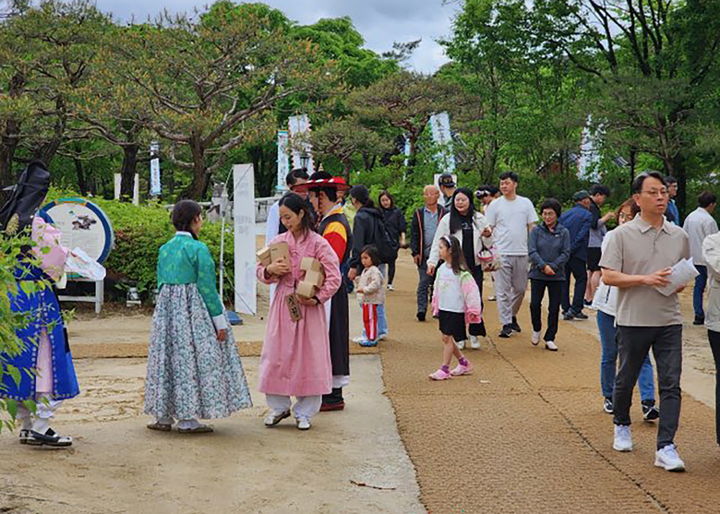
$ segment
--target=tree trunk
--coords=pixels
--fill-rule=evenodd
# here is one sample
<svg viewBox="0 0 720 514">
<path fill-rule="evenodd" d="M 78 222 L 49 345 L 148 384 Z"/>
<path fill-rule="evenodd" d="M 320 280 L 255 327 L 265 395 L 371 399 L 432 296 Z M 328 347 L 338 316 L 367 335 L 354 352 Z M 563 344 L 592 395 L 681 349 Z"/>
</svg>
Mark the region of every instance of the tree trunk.
<svg viewBox="0 0 720 514">
<path fill-rule="evenodd" d="M 205 196 L 210 182 L 210 174 L 207 173 L 205 159 L 205 149 L 198 137 L 193 136 L 190 146 L 193 162 L 193 177 L 190 184 L 180 195 L 179 199 L 191 199 L 199 201 Z"/>
<path fill-rule="evenodd" d="M 139 144 L 134 144 L 123 147 L 123 159 L 121 167 L 121 186 L 120 197 L 121 201 L 129 201 L 133 198 L 134 180 L 135 175 L 137 172 L 137 157 L 139 150 Z"/>
<path fill-rule="evenodd" d="M 0 143 L 0 186 L 6 186 L 14 183 L 16 178 L 12 168 L 15 152 L 19 144 L 19 136 L 21 127 L 20 123 L 17 119 L 11 118 L 5 122 L 2 133 Z M 11 78 L 8 85 L 8 97 L 12 99 L 18 98 L 24 90 L 26 82 L 24 75 L 18 73 Z"/>
<path fill-rule="evenodd" d="M 632 183 L 634 182 L 635 176 L 636 163 L 637 149 L 631 146 L 629 156 L 629 165 L 630 171 L 629 192 L 632 196 Z"/>
<path fill-rule="evenodd" d="M 41 160 L 49 167 L 57 151 L 63 142 L 67 120 L 65 100 L 62 96 L 58 96 L 55 103 L 58 116 L 53 129 L 53 137 L 48 141 L 39 147 L 34 154 L 34 157 Z"/>
<path fill-rule="evenodd" d="M 17 135 L 20 129 L 19 123 L 13 119 L 6 121 L 0 143 L 0 186 L 7 186 L 13 184 L 16 178 L 15 174 L 12 169 L 15 152 L 19 143 L 19 139 Z"/>
</svg>

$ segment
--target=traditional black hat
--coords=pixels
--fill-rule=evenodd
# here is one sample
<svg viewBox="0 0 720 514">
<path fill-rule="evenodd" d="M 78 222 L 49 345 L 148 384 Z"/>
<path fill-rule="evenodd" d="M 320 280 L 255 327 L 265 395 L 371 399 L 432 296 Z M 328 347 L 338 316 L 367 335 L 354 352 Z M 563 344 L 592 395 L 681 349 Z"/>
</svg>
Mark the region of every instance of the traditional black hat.
<svg viewBox="0 0 720 514">
<path fill-rule="evenodd" d="M 4 231 L 11 219 L 17 215 L 18 225 L 15 231 L 19 231 L 32 224 L 32 218 L 46 197 L 50 182 L 50 173 L 43 162 L 37 160 L 30 162 L 20 176 L 18 182 L 13 188 L 9 198 L 0 210 L 0 231 Z"/>
</svg>

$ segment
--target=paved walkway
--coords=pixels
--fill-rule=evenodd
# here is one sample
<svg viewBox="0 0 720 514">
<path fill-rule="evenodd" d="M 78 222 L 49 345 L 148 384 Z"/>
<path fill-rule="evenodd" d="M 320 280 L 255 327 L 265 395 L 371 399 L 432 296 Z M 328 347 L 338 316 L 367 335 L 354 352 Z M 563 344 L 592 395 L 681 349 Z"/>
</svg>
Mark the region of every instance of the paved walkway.
<svg viewBox="0 0 720 514">
<path fill-rule="evenodd" d="M 720 503 L 720 451 L 714 440 L 714 411 L 685 393 L 677 442 L 689 472 L 675 475 L 653 466 L 656 425 L 642 422 L 638 397 L 632 409 L 635 451 L 622 454 L 612 450 L 612 417 L 602 412 L 599 390 L 599 344 L 595 338 L 573 323 L 561 322 L 557 354 L 531 345 L 529 315 L 525 305 L 519 316 L 524 332 L 508 340 L 495 338 L 499 328 L 494 302 L 486 305 L 486 322 L 493 342 L 481 350 L 465 352 L 476 368 L 475 374 L 440 383 L 427 380 L 427 374 L 437 368 L 442 353 L 436 322 L 414 322 L 414 269 L 406 258 L 399 265 L 398 291 L 390 293 L 389 308 L 391 339 L 381 349 L 386 388 L 396 412 L 400 434 L 417 471 L 422 501 L 430 512 L 718 512 Z"/>
</svg>

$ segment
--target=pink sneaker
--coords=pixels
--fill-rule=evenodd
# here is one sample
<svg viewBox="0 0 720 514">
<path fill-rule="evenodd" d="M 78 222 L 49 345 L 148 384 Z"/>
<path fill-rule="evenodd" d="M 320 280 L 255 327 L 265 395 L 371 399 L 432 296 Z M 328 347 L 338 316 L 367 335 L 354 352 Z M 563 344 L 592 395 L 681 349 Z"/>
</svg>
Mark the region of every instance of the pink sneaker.
<svg viewBox="0 0 720 514">
<path fill-rule="evenodd" d="M 459 364 L 449 373 L 453 376 L 457 376 L 468 375 L 472 374 L 473 370 L 472 363 L 468 362 L 467 366 Z"/>
<path fill-rule="evenodd" d="M 432 380 L 440 381 L 441 380 L 446 380 L 452 378 L 451 374 L 444 371 L 440 368 L 433 373 L 428 376 Z"/>
</svg>

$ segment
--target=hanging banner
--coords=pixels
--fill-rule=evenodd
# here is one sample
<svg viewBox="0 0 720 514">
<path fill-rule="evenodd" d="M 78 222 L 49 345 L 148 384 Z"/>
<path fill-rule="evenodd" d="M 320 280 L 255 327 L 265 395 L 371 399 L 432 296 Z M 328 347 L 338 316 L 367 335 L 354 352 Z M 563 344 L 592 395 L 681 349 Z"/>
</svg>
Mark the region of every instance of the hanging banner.
<svg viewBox="0 0 720 514">
<path fill-rule="evenodd" d="M 287 130 L 278 130 L 277 153 L 277 177 L 276 194 L 282 194 L 287 191 L 286 177 L 290 170 L 288 153 L 289 139 L 289 134 Z"/>
<path fill-rule="evenodd" d="M 234 264 L 235 310 L 243 314 L 255 315 L 257 310 L 256 296 L 257 292 L 257 286 L 255 270 L 256 253 L 255 234 L 255 197 L 254 172 L 252 164 L 233 165 L 233 190 L 234 194 L 233 205 L 234 231 Z"/>
<path fill-rule="evenodd" d="M 289 132 L 291 140 L 299 136 L 300 141 L 293 141 L 292 150 L 292 163 L 293 169 L 306 167 L 308 174 L 314 173 L 314 165 L 312 155 L 312 145 L 307 141 L 311 128 L 309 117 L 305 114 L 290 117 L 288 122 L 289 126 Z"/>
<path fill-rule="evenodd" d="M 581 135 L 580 154 L 578 161 L 578 178 L 595 182 L 600 180 L 598 167 L 601 159 L 599 150 L 602 136 L 602 126 L 593 127 L 592 116 L 588 114 L 586 123 Z"/>
<path fill-rule="evenodd" d="M 150 196 L 159 196 L 161 193 L 161 180 L 160 171 L 159 148 L 159 142 L 153 141 L 150 145 L 150 154 L 151 158 L 150 163 Z"/>
<path fill-rule="evenodd" d="M 449 115 L 444 110 L 443 112 L 432 115 L 429 121 L 433 142 L 442 147 L 436 155 L 436 159 L 442 171 L 451 172 L 455 172 L 456 164 L 453 150 L 452 133 L 451 135 Z"/>
</svg>

